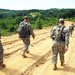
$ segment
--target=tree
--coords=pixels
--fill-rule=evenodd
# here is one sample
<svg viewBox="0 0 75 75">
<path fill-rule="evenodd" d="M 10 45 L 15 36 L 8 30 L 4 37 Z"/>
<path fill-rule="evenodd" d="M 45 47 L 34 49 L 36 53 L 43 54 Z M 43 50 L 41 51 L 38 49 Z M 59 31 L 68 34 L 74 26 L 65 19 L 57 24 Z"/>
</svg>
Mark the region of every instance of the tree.
<svg viewBox="0 0 75 75">
<path fill-rule="evenodd" d="M 1 28 L 6 30 L 7 29 L 7 25 L 6 24 L 2 22 L 0 26 Z"/>
<path fill-rule="evenodd" d="M 38 17 L 36 21 L 36 28 L 38 29 L 42 29 L 43 22 L 41 18 Z"/>
<path fill-rule="evenodd" d="M 9 31 L 12 32 L 14 32 L 15 29 L 14 26 L 12 26 Z"/>
<path fill-rule="evenodd" d="M 20 17 L 16 19 L 16 24 L 18 24 L 22 21 L 24 20 L 22 19 L 24 18 Z"/>
</svg>

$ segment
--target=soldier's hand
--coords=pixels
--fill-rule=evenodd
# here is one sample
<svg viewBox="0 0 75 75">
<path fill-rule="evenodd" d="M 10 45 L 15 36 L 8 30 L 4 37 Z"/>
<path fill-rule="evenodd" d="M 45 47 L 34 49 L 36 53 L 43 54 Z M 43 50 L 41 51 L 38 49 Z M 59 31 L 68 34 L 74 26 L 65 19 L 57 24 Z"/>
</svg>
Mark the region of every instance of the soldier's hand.
<svg viewBox="0 0 75 75">
<path fill-rule="evenodd" d="M 68 50 L 68 47 L 66 45 L 65 47 L 65 52 L 69 51 Z"/>
<path fill-rule="evenodd" d="M 68 50 L 68 48 L 65 48 L 65 52 L 69 51 Z"/>
<path fill-rule="evenodd" d="M 33 37 L 33 39 L 35 39 L 35 35 L 31 37 Z"/>
</svg>

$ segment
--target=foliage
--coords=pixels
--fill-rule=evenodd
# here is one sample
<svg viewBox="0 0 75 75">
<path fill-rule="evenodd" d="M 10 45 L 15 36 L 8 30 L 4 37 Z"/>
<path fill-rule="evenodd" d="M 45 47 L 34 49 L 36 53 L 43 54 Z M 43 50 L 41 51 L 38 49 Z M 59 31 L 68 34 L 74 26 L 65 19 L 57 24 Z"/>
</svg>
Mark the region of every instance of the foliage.
<svg viewBox="0 0 75 75">
<path fill-rule="evenodd" d="M 38 17 L 35 24 L 36 24 L 36 29 L 42 29 L 42 25 L 43 25 L 42 19 L 39 18 L 41 17 Z"/>
<path fill-rule="evenodd" d="M 57 25 L 55 24 L 59 21 L 57 20 L 62 17 L 63 18 L 67 20 L 70 20 L 75 22 L 75 16 L 74 12 L 75 14 L 75 9 L 62 9 L 52 8 L 54 9 L 42 10 L 33 9 L 31 10 L 14 10 L 0 9 L 0 27 L 2 30 L 2 34 L 5 35 L 10 35 L 17 32 L 16 31 L 16 30 L 20 22 L 23 21 L 25 15 L 27 15 L 29 17 L 29 21 L 31 24 L 34 30 L 35 29 L 42 29 L 44 27 L 52 26 L 53 25 Z"/>
</svg>

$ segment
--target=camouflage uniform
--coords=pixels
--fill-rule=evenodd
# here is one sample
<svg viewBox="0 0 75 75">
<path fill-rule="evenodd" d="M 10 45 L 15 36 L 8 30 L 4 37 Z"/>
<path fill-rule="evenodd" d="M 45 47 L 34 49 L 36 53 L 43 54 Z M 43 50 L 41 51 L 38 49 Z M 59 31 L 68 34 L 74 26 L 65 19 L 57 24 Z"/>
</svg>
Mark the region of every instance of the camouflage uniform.
<svg viewBox="0 0 75 75">
<path fill-rule="evenodd" d="M 0 68 L 0 69 L 5 67 L 5 64 L 3 64 L 3 52 L 4 50 L 2 44 L 0 39 Z M 0 30 L 0 38 L 1 40 L 1 28 Z"/>
<path fill-rule="evenodd" d="M 1 41 L 0 39 L 0 64 L 1 63 L 3 63 L 3 47 Z M 0 30 L 0 38 L 1 40 L 1 28 Z"/>
<path fill-rule="evenodd" d="M 25 45 L 23 50 L 24 52 L 28 51 L 28 48 L 30 44 L 30 36 L 31 34 L 33 38 L 35 36 L 32 28 L 30 24 L 30 23 L 23 21 L 24 22 L 20 22 L 23 23 L 25 26 L 25 24 L 28 25 L 30 33 L 30 35 L 25 38 L 20 38 L 23 40 L 24 44 Z"/>
<path fill-rule="evenodd" d="M 74 29 L 74 24 L 71 24 L 69 27 L 69 30 L 71 37 Z M 70 28 L 71 26 L 71 30 Z"/>
<path fill-rule="evenodd" d="M 0 39 L 0 63 L 3 63 L 3 47 Z"/>
<path fill-rule="evenodd" d="M 61 39 L 57 40 L 56 41 L 55 36 L 56 32 L 54 32 L 58 29 L 63 29 L 61 28 L 65 25 L 59 25 L 55 26 L 52 30 L 51 29 L 50 36 L 53 40 L 53 44 L 52 48 L 53 54 L 52 60 L 53 64 L 57 64 L 57 57 L 59 52 L 60 60 L 62 62 L 64 62 L 64 56 L 65 50 L 65 46 L 68 46 L 69 42 L 69 30 L 65 27 L 63 30 L 64 34 L 62 35 L 65 37 L 65 41 L 61 41 Z"/>
</svg>

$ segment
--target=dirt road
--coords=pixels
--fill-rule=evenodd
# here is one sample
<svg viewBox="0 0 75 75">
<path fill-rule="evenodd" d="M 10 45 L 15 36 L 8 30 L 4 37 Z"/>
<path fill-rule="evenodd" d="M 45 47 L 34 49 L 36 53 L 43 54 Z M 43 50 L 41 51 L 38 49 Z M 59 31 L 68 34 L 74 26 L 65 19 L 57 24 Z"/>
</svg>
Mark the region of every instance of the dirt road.
<svg viewBox="0 0 75 75">
<path fill-rule="evenodd" d="M 58 59 L 58 69 L 57 71 L 53 71 L 53 65 L 51 61 L 53 60 L 51 60 L 52 56 L 51 48 L 52 44 L 52 41 L 49 36 L 50 34 L 51 27 L 49 28 L 50 27 L 40 30 L 36 30 L 34 31 L 36 35 L 36 37 L 34 41 L 31 36 L 31 44 L 29 48 L 30 53 L 25 55 L 27 55 L 27 58 L 24 58 L 20 55 L 22 55 L 22 51 L 23 47 L 24 46 L 22 41 L 19 39 L 17 34 L 10 36 L 6 37 L 2 37 L 2 41 L 1 39 L 4 49 L 4 63 L 6 64 L 6 68 L 0 69 L 0 75 L 51 75 L 49 74 L 54 75 L 75 75 L 75 60 L 74 62 L 75 56 L 75 45 L 74 47 L 75 39 L 75 32 L 74 30 L 73 35 L 74 36 L 70 37 L 70 41 L 69 48 L 68 52 L 65 53 L 65 63 L 64 67 L 62 67 L 60 66 L 60 62 Z M 67 27 L 72 23 L 67 21 L 66 20 L 65 25 L 67 25 Z M 59 60 L 59 57 L 58 58 Z"/>
</svg>

